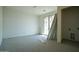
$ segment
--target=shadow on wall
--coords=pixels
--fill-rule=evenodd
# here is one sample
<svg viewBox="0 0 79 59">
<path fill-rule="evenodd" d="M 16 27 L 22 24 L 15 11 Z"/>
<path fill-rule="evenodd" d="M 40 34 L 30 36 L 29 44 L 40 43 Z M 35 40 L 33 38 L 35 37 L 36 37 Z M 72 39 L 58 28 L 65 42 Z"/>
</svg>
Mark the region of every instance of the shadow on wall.
<svg viewBox="0 0 79 59">
<path fill-rule="evenodd" d="M 72 40 L 79 41 L 79 7 L 78 6 L 74 6 L 72 7 L 66 8 L 62 10 L 62 35 L 63 39 L 67 39 Z"/>
</svg>

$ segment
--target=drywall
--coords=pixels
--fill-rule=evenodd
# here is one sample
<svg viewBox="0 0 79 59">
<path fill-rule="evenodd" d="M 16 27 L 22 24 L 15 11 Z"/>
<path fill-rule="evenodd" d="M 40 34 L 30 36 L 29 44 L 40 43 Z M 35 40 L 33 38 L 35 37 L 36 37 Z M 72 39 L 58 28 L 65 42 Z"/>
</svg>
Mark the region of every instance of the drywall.
<svg viewBox="0 0 79 59">
<path fill-rule="evenodd" d="M 38 17 L 37 16 L 29 15 L 25 13 L 23 13 L 14 9 L 9 9 L 11 8 L 4 7 L 3 10 L 3 18 L 4 16 L 3 20 L 4 24 L 3 22 L 3 38 L 9 38 L 18 36 L 22 36 L 27 35 L 25 36 L 29 35 L 38 34 L 39 33 L 38 30 Z"/>
<path fill-rule="evenodd" d="M 71 6 L 58 6 L 57 9 L 57 42 L 60 43 L 61 43 L 62 39 L 62 35 L 61 30 L 62 32 L 61 27 L 61 19 L 62 21 L 61 17 L 62 17 L 61 11 L 62 9 L 70 7 Z"/>
<path fill-rule="evenodd" d="M 79 41 L 79 7 L 68 7 L 70 8 L 63 9 L 62 12 L 62 38 L 65 39 L 74 40 Z M 74 39 L 71 38 L 71 33 L 74 33 L 75 34 Z"/>
<path fill-rule="evenodd" d="M 0 7 L 0 46 L 2 42 L 2 7 Z"/>
<path fill-rule="evenodd" d="M 40 31 L 39 29 L 40 34 L 43 34 L 44 32 L 44 18 L 48 16 L 51 16 L 57 13 L 56 9 L 55 11 L 44 14 L 39 16 L 39 20 L 40 26 L 39 24 L 40 27 Z"/>
</svg>

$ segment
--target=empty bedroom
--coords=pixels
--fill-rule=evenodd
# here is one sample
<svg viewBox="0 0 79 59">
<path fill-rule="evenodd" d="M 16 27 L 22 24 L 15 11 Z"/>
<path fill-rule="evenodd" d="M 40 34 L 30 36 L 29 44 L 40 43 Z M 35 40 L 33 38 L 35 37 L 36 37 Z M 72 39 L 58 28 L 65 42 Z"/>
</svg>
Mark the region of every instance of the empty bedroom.
<svg viewBox="0 0 79 59">
<path fill-rule="evenodd" d="M 0 6 L 0 51 L 3 52 L 62 52 L 75 51 L 79 51 L 78 42 L 79 42 L 78 39 L 78 35 L 77 36 L 77 40 L 76 40 L 74 35 L 75 35 L 73 31 L 73 28 L 75 29 L 76 25 L 75 24 L 79 25 L 78 24 L 78 17 L 77 15 L 79 14 L 77 13 L 79 8 L 79 7 L 74 7 L 70 8 L 72 7 L 62 6 Z M 73 22 L 68 23 L 72 18 Z M 76 31 L 77 31 L 79 30 L 78 26 Z M 72 27 L 71 28 L 71 25 L 74 26 Z M 79 33 L 77 32 L 75 33 L 77 34 Z M 77 9 L 77 12 L 75 12 L 76 10 Z M 72 24 L 70 25 L 67 24 Z M 76 17 L 77 16 L 77 19 Z M 75 19 L 77 20 L 74 20 Z"/>
</svg>

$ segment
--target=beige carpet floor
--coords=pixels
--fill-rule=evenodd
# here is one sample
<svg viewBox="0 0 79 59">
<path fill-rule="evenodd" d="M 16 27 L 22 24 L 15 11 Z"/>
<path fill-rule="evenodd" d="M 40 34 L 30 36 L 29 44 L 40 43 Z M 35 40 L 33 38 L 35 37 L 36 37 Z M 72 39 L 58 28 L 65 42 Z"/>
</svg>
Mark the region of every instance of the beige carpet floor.
<svg viewBox="0 0 79 59">
<path fill-rule="evenodd" d="M 67 41 L 63 41 L 63 43 L 59 44 L 55 41 L 57 40 L 48 40 L 46 39 L 47 37 L 43 35 L 35 35 L 31 36 L 25 36 L 12 38 L 6 39 L 4 39 L 1 47 L 1 51 L 12 52 L 78 52 L 79 50 L 79 42 L 75 42 L 69 41 L 65 40 Z"/>
</svg>

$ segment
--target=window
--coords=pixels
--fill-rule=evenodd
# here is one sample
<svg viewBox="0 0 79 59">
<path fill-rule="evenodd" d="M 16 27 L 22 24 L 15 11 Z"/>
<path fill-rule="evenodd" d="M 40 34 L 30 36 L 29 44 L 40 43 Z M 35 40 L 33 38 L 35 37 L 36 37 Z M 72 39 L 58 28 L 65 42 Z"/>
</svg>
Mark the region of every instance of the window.
<svg viewBox="0 0 79 59">
<path fill-rule="evenodd" d="M 52 23 L 54 19 L 54 15 L 52 16 L 48 16 L 44 18 L 44 34 L 48 35 L 48 33 L 52 25 Z"/>
<path fill-rule="evenodd" d="M 44 34 L 48 35 L 48 17 L 47 17 L 45 18 L 44 19 Z"/>
<path fill-rule="evenodd" d="M 54 20 L 54 15 L 52 16 L 50 16 L 50 28 L 51 28 L 53 20 Z"/>
</svg>

